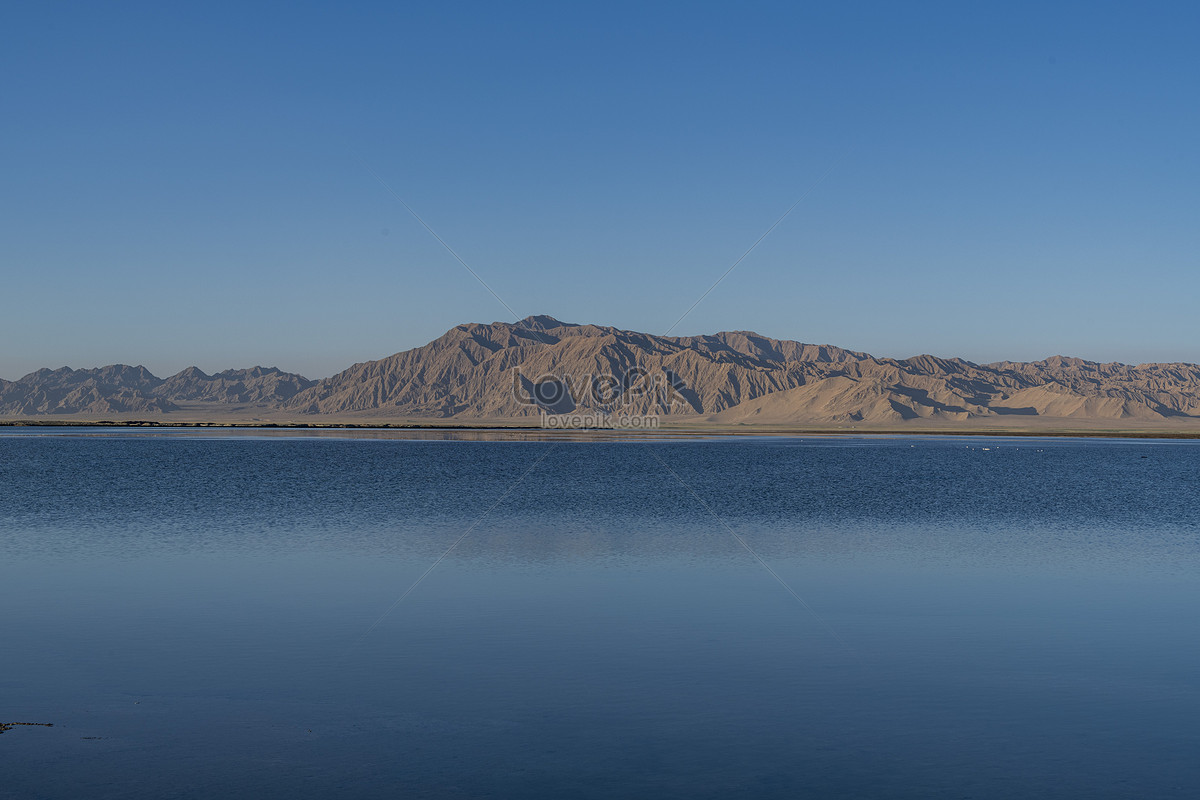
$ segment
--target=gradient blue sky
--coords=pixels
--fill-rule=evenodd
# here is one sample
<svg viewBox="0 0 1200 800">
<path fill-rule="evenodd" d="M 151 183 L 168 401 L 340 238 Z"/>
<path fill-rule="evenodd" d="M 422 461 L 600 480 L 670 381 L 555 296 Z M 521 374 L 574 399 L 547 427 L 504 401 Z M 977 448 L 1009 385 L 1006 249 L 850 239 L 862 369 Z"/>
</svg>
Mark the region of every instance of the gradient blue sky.
<svg viewBox="0 0 1200 800">
<path fill-rule="evenodd" d="M 605 4 L 322 4 L 6 3 L 0 11 L 0 292 L 0 377 L 14 379 L 37 367 L 143 364 L 162 376 L 194 363 L 207 371 L 264 363 L 315 377 L 427 342 L 458 322 L 510 319 L 509 313 L 430 237 L 370 174 L 374 170 L 436 229 L 520 316 L 535 313 L 661 333 L 799 196 L 804 201 L 675 331 L 684 335 L 735 328 L 900 357 L 926 352 L 984 361 L 1070 354 L 1100 360 L 1200 360 L 1200 147 L 1200 8 L 1194 4 L 1003 3 Z"/>
</svg>

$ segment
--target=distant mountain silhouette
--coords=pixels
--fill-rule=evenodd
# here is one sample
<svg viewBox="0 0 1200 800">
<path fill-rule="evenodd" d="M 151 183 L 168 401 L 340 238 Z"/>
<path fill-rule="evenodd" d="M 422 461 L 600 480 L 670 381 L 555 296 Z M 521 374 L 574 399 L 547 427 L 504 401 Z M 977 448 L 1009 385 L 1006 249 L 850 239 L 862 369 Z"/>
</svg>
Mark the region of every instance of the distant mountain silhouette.
<svg viewBox="0 0 1200 800">
<path fill-rule="evenodd" d="M 101 368 L 74 370 L 64 367 L 57 370 L 41 369 L 14 382 L 0 381 L 0 414 L 11 416 L 33 416 L 57 414 L 164 413 L 176 411 L 182 402 L 209 401 L 232 405 L 247 404 L 278 405 L 315 383 L 311 380 L 273 368 L 256 367 L 242 370 L 229 370 L 210 376 L 195 367 L 190 367 L 165 380 L 156 377 L 143 367 L 114 365 Z"/>
<path fill-rule="evenodd" d="M 918 419 L 962 421 L 1015 416 L 1071 419 L 1152 420 L 1200 418 L 1200 366 L 1189 364 L 1105 364 L 1057 356 L 1042 361 L 983 364 L 924 355 L 902 360 L 879 358 L 833 346 L 774 340 L 744 330 L 696 337 L 664 337 L 596 325 L 565 323 L 541 314 L 515 323 L 461 324 L 427 345 L 354 366 L 318 382 L 274 369 L 231 370 L 210 376 L 193 367 L 162 381 L 141 367 L 114 366 L 88 370 L 40 370 L 14 382 L 0 382 L 0 415 L 143 413 L 168 416 L 187 403 L 214 409 L 252 406 L 295 415 L 346 415 L 478 419 L 532 416 L 544 412 L 605 410 L 676 415 L 729 423 L 898 423 Z M 608 392 L 588 391 L 590 377 Z"/>
</svg>

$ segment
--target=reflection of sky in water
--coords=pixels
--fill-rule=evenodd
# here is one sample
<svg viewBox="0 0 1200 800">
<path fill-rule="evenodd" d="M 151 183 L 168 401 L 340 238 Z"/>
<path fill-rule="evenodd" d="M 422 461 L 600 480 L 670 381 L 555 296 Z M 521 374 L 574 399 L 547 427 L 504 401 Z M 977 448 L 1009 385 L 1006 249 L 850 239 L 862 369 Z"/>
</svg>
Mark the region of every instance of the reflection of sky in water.
<svg viewBox="0 0 1200 800">
<path fill-rule="evenodd" d="M 6 643 L 0 690 L 7 719 L 57 724 L 0 734 L 8 791 L 33 796 L 241 796 L 712 796 L 1194 796 L 1200 780 L 1194 756 L 1200 742 L 1200 656 L 1193 634 L 1198 597 L 1200 444 L 1072 440 L 788 439 L 559 444 L 401 605 L 379 617 L 550 445 L 538 442 L 119 437 L 0 437 L 0 639 Z M 656 453 L 805 600 L 807 609 L 789 596 L 646 450 Z"/>
</svg>

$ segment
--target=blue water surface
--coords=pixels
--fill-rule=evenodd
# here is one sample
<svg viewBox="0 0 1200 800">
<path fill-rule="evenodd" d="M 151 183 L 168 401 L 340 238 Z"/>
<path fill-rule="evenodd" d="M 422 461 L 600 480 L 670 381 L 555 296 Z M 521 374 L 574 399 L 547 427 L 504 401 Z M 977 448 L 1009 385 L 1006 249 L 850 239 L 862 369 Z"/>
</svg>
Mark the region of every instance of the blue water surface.
<svg viewBox="0 0 1200 800">
<path fill-rule="evenodd" d="M 0 735 L 0 796 L 17 798 L 620 797 L 1124 798 L 1200 796 L 1200 443 L 1178 441 L 955 437 L 859 437 L 578 440 L 324 433 L 319 435 L 27 429 L 0 433 L 0 722 L 51 722 L 53 727 L 16 726 Z"/>
</svg>

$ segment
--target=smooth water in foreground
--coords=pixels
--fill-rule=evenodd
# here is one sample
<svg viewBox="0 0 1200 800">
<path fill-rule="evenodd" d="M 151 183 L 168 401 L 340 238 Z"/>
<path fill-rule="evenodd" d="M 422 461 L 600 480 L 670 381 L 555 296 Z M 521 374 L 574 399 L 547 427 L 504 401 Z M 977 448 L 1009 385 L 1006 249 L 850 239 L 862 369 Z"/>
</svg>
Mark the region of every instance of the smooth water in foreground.
<svg viewBox="0 0 1200 800">
<path fill-rule="evenodd" d="M 19 431 L 0 433 L 0 722 L 53 722 L 53 728 L 16 726 L 0 734 L 0 796 L 17 798 L 132 797 L 885 797 L 1200 797 L 1200 443 L 1067 439 L 901 438 L 737 438 L 685 441 L 439 441 L 405 438 Z"/>
</svg>

